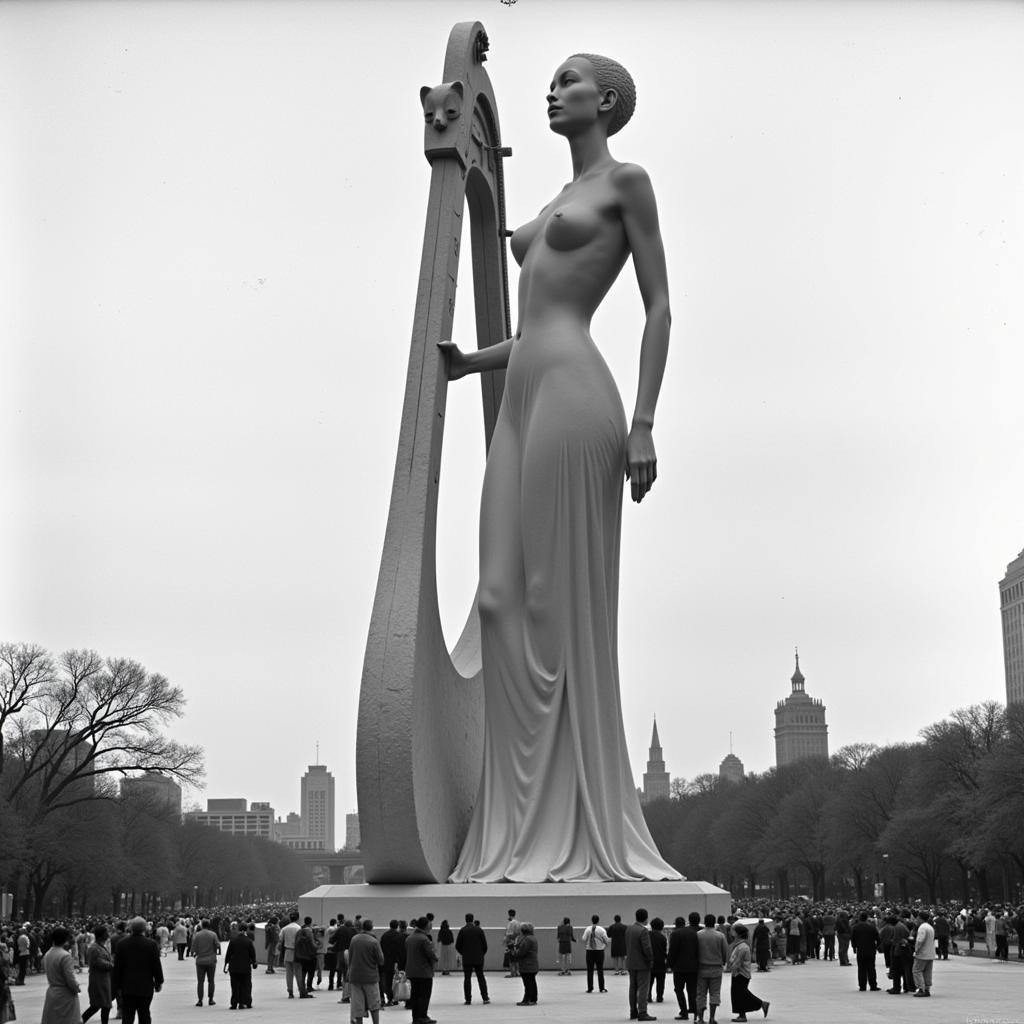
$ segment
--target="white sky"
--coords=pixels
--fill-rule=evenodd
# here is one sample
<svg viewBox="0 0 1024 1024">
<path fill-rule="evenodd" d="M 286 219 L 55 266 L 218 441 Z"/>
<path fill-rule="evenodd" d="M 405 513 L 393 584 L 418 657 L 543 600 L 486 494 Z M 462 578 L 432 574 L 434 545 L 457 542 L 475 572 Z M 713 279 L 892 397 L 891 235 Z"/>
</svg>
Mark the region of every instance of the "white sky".
<svg viewBox="0 0 1024 1024">
<path fill-rule="evenodd" d="M 643 772 L 654 712 L 672 776 L 716 770 L 730 740 L 749 771 L 773 764 L 773 705 L 788 694 L 796 643 L 810 694 L 826 702 L 832 750 L 852 741 L 899 742 L 958 705 L 1005 696 L 996 582 L 1024 544 L 1024 476 L 1021 472 L 1024 282 L 1024 5 L 1007 2 L 497 2 L 7 2 L 0 4 L 0 460 L 0 638 L 135 657 L 184 688 L 190 705 L 178 735 L 206 747 L 210 796 L 270 800 L 281 815 L 299 806 L 298 780 L 319 749 L 337 780 L 340 843 L 344 812 L 355 809 L 354 748 L 358 686 L 390 492 L 429 179 L 417 92 L 439 82 L 448 33 L 455 21 L 483 20 L 504 135 L 510 225 L 528 221 L 570 176 L 566 144 L 547 130 L 544 95 L 554 67 L 576 50 L 611 54 L 631 68 L 638 85 L 638 112 L 611 149 L 649 169 L 658 196 L 672 288 L 673 344 L 656 426 L 660 479 L 647 501 L 625 510 L 620 607 L 623 707 L 635 776 Z M 472 380 L 450 390 L 443 478 L 440 596 L 449 638 L 458 634 L 476 582 L 476 517 L 483 458 L 479 390 Z M 593 324 L 631 408 L 643 312 L 629 266 Z M 472 345 L 468 258 L 455 340 Z"/>
</svg>

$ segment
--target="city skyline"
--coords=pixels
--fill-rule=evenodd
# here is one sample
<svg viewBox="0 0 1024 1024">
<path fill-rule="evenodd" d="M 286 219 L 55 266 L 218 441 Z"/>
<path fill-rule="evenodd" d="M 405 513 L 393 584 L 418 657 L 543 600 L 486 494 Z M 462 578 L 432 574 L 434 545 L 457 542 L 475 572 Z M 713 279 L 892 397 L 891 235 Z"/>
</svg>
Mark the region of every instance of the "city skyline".
<svg viewBox="0 0 1024 1024">
<path fill-rule="evenodd" d="M 392 483 L 429 180 L 419 88 L 439 82 L 450 26 L 481 18 L 502 129 L 508 226 L 527 224 L 572 176 L 563 141 L 549 132 L 545 98 L 553 69 L 571 52 L 604 52 L 624 62 L 637 82 L 637 111 L 610 150 L 648 170 L 657 196 L 670 280 L 674 332 L 656 422 L 658 482 L 642 504 L 623 508 L 618 630 L 623 717 L 633 776 L 639 785 L 655 709 L 673 776 L 692 778 L 720 763 L 730 729 L 750 771 L 775 763 L 770 707 L 783 691 L 795 643 L 830 716 L 829 745 L 907 742 L 955 708 L 1005 695 L 998 578 L 1024 542 L 1024 476 L 1016 471 L 1024 414 L 1012 385 L 1023 377 L 1024 141 L 1014 99 L 1024 92 L 1024 6 L 997 3 L 641 2 L 595 14 L 593 4 L 365 3 L 51 4 L 0 3 L 2 126 L 0 276 L 11 284 L 0 310 L 8 343 L 0 356 L 0 457 L 11 496 L 0 514 L 0 634 L 6 640 L 134 658 L 183 689 L 189 705 L 173 737 L 205 748 L 208 794 L 250 794 L 285 809 L 317 743 L 336 776 L 337 813 L 356 809 L 354 758 L 358 689 Z M 437 593 L 446 639 L 453 646 L 476 590 L 478 501 L 483 470 L 480 387 L 472 379 L 449 387 L 441 465 Z M 644 310 L 627 266 L 591 327 L 628 408 L 632 407 Z M 472 346 L 474 314 L 464 255 L 455 313 L 457 342 Z M 350 101 L 355 83 L 373 83 L 361 106 Z M 400 55 L 382 75 L 381 46 Z"/>
</svg>

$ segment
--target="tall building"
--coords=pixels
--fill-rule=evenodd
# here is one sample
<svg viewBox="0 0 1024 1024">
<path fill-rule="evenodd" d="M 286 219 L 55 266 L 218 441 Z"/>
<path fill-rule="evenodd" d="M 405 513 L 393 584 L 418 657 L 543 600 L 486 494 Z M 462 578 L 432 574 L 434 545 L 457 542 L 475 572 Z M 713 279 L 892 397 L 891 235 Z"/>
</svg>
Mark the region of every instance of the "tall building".
<svg viewBox="0 0 1024 1024">
<path fill-rule="evenodd" d="M 345 850 L 356 850 L 360 849 L 361 838 L 359 817 L 358 813 L 346 813 L 346 833 Z"/>
<path fill-rule="evenodd" d="M 775 711 L 776 766 L 781 767 L 808 758 L 828 758 L 828 729 L 825 719 L 825 708 L 821 701 L 810 697 L 805 691 L 805 678 L 801 672 L 797 651 L 795 672 L 791 678 L 792 692 L 786 699 L 778 702 Z"/>
<path fill-rule="evenodd" d="M 999 585 L 1003 640 L 1003 646 L 1007 704 L 1024 702 L 1024 550 L 1008 565 L 1005 576 Z"/>
<path fill-rule="evenodd" d="M 300 813 L 304 835 L 314 842 L 322 843 L 320 847 L 313 846 L 308 848 L 320 848 L 335 852 L 335 784 L 333 776 L 324 765 L 310 765 L 301 782 L 301 798 Z"/>
<path fill-rule="evenodd" d="M 197 812 L 192 816 L 200 824 L 233 834 L 255 836 L 269 839 L 273 838 L 274 810 L 268 803 L 252 802 L 251 810 L 247 809 L 247 802 L 244 798 L 208 799 L 206 812 Z"/>
<path fill-rule="evenodd" d="M 647 769 L 643 776 L 643 789 L 641 797 L 643 803 L 669 797 L 671 792 L 669 773 L 666 771 L 655 718 L 654 722 Z"/>
<path fill-rule="evenodd" d="M 79 771 L 90 772 L 89 761 L 94 755 L 95 745 L 77 738 L 77 734 L 66 728 L 52 730 L 42 729 L 32 730 L 29 734 L 33 751 L 44 756 L 48 764 L 46 775 L 53 770 L 52 786 Z M 84 774 L 68 783 L 64 793 L 64 797 L 87 798 L 96 795 L 96 775 Z"/>
<path fill-rule="evenodd" d="M 719 780 L 738 784 L 743 781 L 744 775 L 744 767 L 742 761 L 736 756 L 730 752 L 721 762 L 719 770 Z"/>
<path fill-rule="evenodd" d="M 180 819 L 182 808 L 182 795 L 181 786 L 171 778 L 158 772 L 148 771 L 140 776 L 123 779 L 121 783 L 121 794 L 123 798 L 144 798 L 152 802 L 152 806 L 168 810 Z"/>
</svg>

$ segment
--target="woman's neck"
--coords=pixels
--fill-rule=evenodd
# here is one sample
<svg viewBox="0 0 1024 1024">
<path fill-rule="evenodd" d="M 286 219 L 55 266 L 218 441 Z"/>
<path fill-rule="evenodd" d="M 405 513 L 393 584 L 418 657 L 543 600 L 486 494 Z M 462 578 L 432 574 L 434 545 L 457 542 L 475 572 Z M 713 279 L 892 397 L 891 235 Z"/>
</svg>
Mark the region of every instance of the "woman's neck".
<svg viewBox="0 0 1024 1024">
<path fill-rule="evenodd" d="M 577 181 L 585 174 L 611 159 L 606 136 L 603 126 L 596 124 L 581 134 L 568 137 L 573 170 L 573 181 Z"/>
</svg>

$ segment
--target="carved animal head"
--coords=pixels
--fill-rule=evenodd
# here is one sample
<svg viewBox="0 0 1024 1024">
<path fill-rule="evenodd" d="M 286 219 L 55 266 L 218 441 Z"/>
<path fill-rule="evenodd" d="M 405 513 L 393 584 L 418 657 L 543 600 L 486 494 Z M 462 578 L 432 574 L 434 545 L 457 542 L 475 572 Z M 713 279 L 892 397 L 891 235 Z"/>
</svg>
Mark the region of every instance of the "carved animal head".
<svg viewBox="0 0 1024 1024">
<path fill-rule="evenodd" d="M 438 131 L 444 131 L 450 123 L 456 121 L 461 114 L 464 91 L 463 83 L 459 80 L 433 87 L 423 86 L 420 91 L 421 100 L 426 124 L 431 125 Z"/>
</svg>

